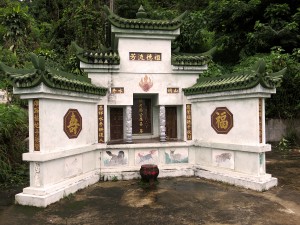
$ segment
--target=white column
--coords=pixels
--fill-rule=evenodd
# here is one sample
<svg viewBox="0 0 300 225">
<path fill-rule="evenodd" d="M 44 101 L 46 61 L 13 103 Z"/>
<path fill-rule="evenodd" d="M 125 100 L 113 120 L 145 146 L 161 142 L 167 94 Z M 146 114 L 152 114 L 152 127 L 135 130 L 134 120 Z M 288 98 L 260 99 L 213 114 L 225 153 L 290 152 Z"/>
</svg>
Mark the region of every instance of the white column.
<svg viewBox="0 0 300 225">
<path fill-rule="evenodd" d="M 125 132 L 126 139 L 126 143 L 132 143 L 132 106 L 126 106 L 126 120 L 125 124 L 126 128 L 125 126 L 126 132 L 125 130 L 126 134 Z"/>
<path fill-rule="evenodd" d="M 161 142 L 165 142 L 166 140 L 166 119 L 165 110 L 165 106 L 160 106 L 159 117 L 160 125 L 159 123 L 160 127 L 160 140 Z"/>
</svg>

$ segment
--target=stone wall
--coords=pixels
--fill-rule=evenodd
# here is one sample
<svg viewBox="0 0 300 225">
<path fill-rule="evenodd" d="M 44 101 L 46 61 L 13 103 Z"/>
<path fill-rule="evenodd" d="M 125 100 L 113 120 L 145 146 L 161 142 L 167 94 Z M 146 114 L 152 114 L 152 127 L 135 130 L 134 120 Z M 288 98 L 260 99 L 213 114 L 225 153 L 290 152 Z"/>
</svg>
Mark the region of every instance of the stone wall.
<svg viewBox="0 0 300 225">
<path fill-rule="evenodd" d="M 288 135 L 292 132 L 296 132 L 298 139 L 300 139 L 300 119 L 289 120 L 279 119 L 266 119 L 266 141 L 269 142 L 276 142 L 280 141 L 283 137 Z"/>
</svg>

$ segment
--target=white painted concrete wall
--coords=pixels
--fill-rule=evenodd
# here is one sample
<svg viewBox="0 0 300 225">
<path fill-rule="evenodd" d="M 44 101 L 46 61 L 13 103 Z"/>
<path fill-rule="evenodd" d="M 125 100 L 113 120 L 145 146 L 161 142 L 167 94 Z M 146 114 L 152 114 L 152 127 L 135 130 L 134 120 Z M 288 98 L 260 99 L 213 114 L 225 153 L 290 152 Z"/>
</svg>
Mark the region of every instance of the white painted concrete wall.
<svg viewBox="0 0 300 225">
<path fill-rule="evenodd" d="M 238 144 L 251 145 L 259 145 L 259 103 L 257 98 L 255 99 L 244 99 L 221 101 L 208 102 L 204 102 L 194 103 L 192 106 L 193 128 L 193 133 L 194 139 L 201 141 L 209 142 L 226 143 Z M 219 134 L 212 128 L 211 123 L 211 115 L 217 107 L 226 107 L 233 115 L 233 128 L 226 134 Z"/>
<path fill-rule="evenodd" d="M 96 105 L 92 103 L 76 102 L 66 101 L 60 100 L 44 99 L 40 99 L 40 126 L 41 152 L 45 152 L 60 151 L 62 150 L 76 148 L 93 144 L 97 142 L 97 120 Z M 69 139 L 63 129 L 63 120 L 65 115 L 69 109 L 77 109 L 80 114 L 82 118 L 82 129 L 80 133 L 77 138 Z"/>
</svg>

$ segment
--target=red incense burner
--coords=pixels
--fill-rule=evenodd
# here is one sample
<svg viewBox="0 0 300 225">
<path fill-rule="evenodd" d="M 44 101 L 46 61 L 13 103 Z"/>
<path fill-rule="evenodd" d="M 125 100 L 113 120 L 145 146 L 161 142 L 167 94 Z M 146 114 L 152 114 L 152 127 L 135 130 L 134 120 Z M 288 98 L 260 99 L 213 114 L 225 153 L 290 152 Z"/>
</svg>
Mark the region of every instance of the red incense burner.
<svg viewBox="0 0 300 225">
<path fill-rule="evenodd" d="M 142 178 L 143 181 L 152 183 L 153 181 L 154 183 L 155 179 L 156 181 L 159 174 L 159 170 L 157 166 L 158 165 L 150 164 L 145 164 L 141 166 L 140 170 L 140 174 Z"/>
</svg>

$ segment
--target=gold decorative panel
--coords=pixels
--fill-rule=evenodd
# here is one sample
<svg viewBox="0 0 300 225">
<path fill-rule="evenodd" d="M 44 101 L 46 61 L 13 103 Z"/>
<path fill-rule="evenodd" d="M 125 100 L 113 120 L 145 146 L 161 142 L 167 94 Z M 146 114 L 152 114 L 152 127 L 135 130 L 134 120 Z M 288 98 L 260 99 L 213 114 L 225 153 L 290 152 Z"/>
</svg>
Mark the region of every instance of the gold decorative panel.
<svg viewBox="0 0 300 225">
<path fill-rule="evenodd" d="M 262 143 L 263 142 L 263 138 L 262 125 L 262 98 L 259 98 L 259 143 Z"/>
<path fill-rule="evenodd" d="M 179 93 L 179 88 L 167 88 L 167 93 L 170 94 L 175 94 Z"/>
<path fill-rule="evenodd" d="M 211 115 L 211 125 L 214 130 L 219 134 L 226 134 L 232 129 L 233 125 L 233 114 L 225 107 L 217 107 Z"/>
<path fill-rule="evenodd" d="M 104 140 L 105 135 L 104 137 L 105 132 L 104 123 L 104 105 L 98 105 L 98 143 L 102 143 L 106 142 Z"/>
<path fill-rule="evenodd" d="M 136 52 L 129 52 L 129 60 L 134 61 L 161 61 L 161 55 L 162 57 L 161 53 L 152 53 Z"/>
<path fill-rule="evenodd" d="M 40 133 L 39 126 L 40 128 L 39 119 L 39 99 L 34 99 L 33 102 L 33 115 L 34 131 L 34 151 L 40 151 Z"/>
<path fill-rule="evenodd" d="M 187 136 L 187 140 L 192 140 L 192 115 L 191 104 L 186 104 L 186 128 Z"/>
<path fill-rule="evenodd" d="M 82 129 L 82 118 L 80 114 L 77 109 L 69 109 L 65 115 L 64 118 L 64 131 L 66 134 L 70 139 L 75 138 L 77 138 L 80 133 Z"/>
<path fill-rule="evenodd" d="M 111 88 L 111 93 L 114 94 L 124 94 L 124 87 L 115 87 Z"/>
</svg>

